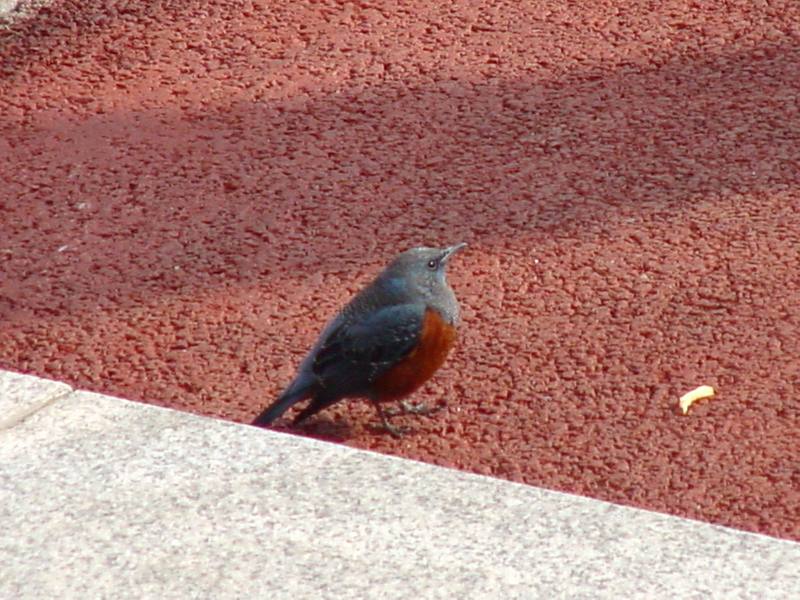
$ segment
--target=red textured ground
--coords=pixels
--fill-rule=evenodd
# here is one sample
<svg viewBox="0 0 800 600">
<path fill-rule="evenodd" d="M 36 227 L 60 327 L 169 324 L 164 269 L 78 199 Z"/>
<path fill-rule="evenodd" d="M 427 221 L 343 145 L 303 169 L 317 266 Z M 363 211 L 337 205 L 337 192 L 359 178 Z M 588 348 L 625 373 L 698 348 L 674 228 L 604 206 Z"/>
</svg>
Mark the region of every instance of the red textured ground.
<svg viewBox="0 0 800 600">
<path fill-rule="evenodd" d="M 326 318 L 397 251 L 412 245 L 470 242 L 450 272 L 464 312 L 463 338 L 446 366 L 415 400 L 448 403 L 435 417 L 402 420 L 417 432 L 400 440 L 372 431 L 373 411 L 361 402 L 337 406 L 307 426 L 307 434 L 463 469 L 797 539 L 800 528 L 800 2 L 596 1 L 590 10 L 570 2 L 307 2 L 225 1 L 63 1 L 0 34 L 0 203 L 0 367 L 60 379 L 81 387 L 239 421 L 248 421 L 284 386 Z M 677 396 L 700 384 L 714 384 L 720 393 L 681 417 Z"/>
</svg>

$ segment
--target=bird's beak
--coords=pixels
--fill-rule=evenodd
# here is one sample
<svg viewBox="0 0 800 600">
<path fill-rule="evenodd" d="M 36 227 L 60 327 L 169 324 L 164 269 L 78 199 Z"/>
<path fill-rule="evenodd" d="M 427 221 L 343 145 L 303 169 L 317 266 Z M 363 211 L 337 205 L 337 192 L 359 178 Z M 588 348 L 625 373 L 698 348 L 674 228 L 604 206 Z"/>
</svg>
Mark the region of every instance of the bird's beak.
<svg viewBox="0 0 800 600">
<path fill-rule="evenodd" d="M 451 256 L 460 250 L 467 246 L 467 244 L 463 242 L 452 246 L 445 249 L 441 259 L 442 262 L 447 262 Z"/>
</svg>

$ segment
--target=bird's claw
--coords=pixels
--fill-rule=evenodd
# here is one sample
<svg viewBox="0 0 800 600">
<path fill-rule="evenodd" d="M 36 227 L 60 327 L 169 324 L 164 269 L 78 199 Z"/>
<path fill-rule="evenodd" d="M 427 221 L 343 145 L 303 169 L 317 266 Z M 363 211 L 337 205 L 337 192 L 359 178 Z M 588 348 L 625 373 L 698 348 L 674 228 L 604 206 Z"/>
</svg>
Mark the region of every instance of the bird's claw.
<svg viewBox="0 0 800 600">
<path fill-rule="evenodd" d="M 382 421 L 382 427 L 391 434 L 394 438 L 401 438 L 405 434 L 409 432 L 408 428 L 403 427 L 391 424 L 388 420 Z"/>
<path fill-rule="evenodd" d="M 399 407 L 395 408 L 390 408 L 385 411 L 387 416 L 394 416 L 406 414 L 423 415 L 429 415 L 440 411 L 443 407 L 439 405 L 431 407 L 422 402 L 416 404 L 405 400 L 399 402 Z"/>
<path fill-rule="evenodd" d="M 401 405 L 409 414 L 424 415 L 428 415 L 436 413 L 442 410 L 445 407 L 441 404 L 433 406 L 429 406 L 422 402 L 416 404 L 406 401 L 402 401 Z"/>
</svg>

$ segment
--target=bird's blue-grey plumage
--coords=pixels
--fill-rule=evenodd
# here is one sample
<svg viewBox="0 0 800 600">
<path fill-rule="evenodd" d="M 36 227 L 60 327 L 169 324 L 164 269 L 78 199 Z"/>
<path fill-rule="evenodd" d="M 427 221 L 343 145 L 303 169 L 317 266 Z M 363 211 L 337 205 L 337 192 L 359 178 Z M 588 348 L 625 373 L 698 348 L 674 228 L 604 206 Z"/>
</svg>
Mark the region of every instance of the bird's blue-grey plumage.
<svg viewBox="0 0 800 600">
<path fill-rule="evenodd" d="M 412 351 L 418 344 L 427 308 L 435 309 L 449 324 L 455 324 L 459 317 L 457 301 L 445 278 L 445 268 L 448 258 L 464 245 L 460 244 L 446 249 L 414 248 L 401 254 L 365 288 L 350 301 L 323 330 L 318 340 L 301 363 L 296 376 L 282 394 L 253 421 L 253 425 L 268 425 L 296 403 L 311 397 L 310 404 L 293 419 L 295 424 L 345 397 L 369 397 L 372 383 Z"/>
</svg>

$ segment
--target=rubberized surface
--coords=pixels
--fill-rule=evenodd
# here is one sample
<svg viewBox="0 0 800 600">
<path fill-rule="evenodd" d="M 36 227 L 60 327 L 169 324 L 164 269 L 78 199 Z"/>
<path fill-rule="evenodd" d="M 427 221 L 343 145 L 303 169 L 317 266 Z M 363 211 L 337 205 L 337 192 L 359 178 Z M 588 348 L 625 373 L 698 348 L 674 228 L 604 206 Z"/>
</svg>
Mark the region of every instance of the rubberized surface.
<svg viewBox="0 0 800 600">
<path fill-rule="evenodd" d="M 309 435 L 492 475 L 800 540 L 800 4 L 787 2 L 602 2 L 580 11 L 567 2 L 406 3 L 134 2 L 59 2 L 0 34 L 0 163 L 2 215 L 0 301 L 0 367 L 39 374 L 86 388 L 235 420 L 248 421 L 280 390 L 328 317 L 397 251 L 416 244 L 471 243 L 453 263 L 450 278 L 465 313 L 461 339 L 444 368 L 414 399 L 447 404 L 433 417 L 401 419 L 416 431 L 399 441 L 371 429 L 376 417 L 365 403 L 340 404 L 304 428 Z M 716 386 L 719 395 L 679 415 L 677 396 L 702 383 Z"/>
</svg>

